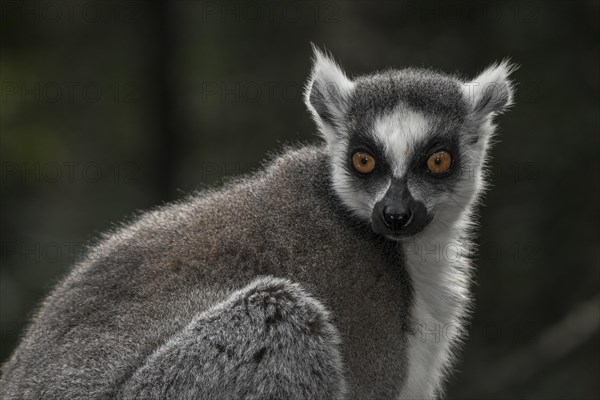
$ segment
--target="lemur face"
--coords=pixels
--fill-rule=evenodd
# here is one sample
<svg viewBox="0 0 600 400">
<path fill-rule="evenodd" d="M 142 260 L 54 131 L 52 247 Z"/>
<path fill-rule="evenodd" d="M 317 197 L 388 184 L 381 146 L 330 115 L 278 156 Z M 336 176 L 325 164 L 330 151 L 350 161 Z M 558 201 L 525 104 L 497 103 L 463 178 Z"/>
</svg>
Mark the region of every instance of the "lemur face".
<svg viewBox="0 0 600 400">
<path fill-rule="evenodd" d="M 474 200 L 483 187 L 482 170 L 492 128 L 492 117 L 507 107 L 512 100 L 512 88 L 507 78 L 512 68 L 506 62 L 490 67 L 472 82 L 464 82 L 455 77 L 425 70 L 391 70 L 350 80 L 331 59 L 315 49 L 315 61 L 312 77 L 307 87 L 306 102 L 326 141 L 330 160 L 332 185 L 345 206 L 358 217 L 370 223 L 375 232 L 394 241 L 425 232 L 450 228 Z"/>
</svg>

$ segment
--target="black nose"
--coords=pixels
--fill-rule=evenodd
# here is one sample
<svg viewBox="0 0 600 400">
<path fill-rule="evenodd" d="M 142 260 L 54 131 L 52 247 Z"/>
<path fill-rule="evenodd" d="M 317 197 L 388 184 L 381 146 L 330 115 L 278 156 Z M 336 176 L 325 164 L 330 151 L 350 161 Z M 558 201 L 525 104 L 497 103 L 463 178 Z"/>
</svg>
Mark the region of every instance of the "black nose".
<svg viewBox="0 0 600 400">
<path fill-rule="evenodd" d="M 383 209 L 383 219 L 387 227 L 391 229 L 398 230 L 402 229 L 407 226 L 410 221 L 412 217 L 412 213 L 409 211 L 402 211 L 388 206 Z"/>
</svg>

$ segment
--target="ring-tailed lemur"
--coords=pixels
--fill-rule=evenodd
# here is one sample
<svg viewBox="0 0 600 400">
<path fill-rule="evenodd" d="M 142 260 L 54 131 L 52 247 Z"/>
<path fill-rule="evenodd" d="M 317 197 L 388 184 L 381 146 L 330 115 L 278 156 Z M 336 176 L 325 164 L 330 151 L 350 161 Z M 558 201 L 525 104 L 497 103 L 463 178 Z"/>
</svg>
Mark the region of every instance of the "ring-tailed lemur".
<svg viewBox="0 0 600 400">
<path fill-rule="evenodd" d="M 469 304 L 470 265 L 467 254 L 473 211 L 484 185 L 482 168 L 494 129 L 493 117 L 511 104 L 510 64 L 495 64 L 471 82 L 440 73 L 416 69 L 390 70 L 350 80 L 331 58 L 315 49 L 314 67 L 306 92 L 306 101 L 325 143 L 286 150 L 263 170 L 241 180 L 142 215 L 131 224 L 109 234 L 87 255 L 43 302 L 19 347 L 4 366 L 0 387 L 1 399 L 117 399 L 370 399 L 431 398 L 440 394 Z"/>
</svg>

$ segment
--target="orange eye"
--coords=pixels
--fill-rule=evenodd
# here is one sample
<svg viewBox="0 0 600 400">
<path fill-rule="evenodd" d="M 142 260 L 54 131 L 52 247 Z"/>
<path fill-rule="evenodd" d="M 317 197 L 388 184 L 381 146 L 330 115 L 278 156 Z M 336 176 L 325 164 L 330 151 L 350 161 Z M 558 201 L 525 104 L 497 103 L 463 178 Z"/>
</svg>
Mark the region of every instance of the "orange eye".
<svg viewBox="0 0 600 400">
<path fill-rule="evenodd" d="M 427 161 L 427 165 L 430 172 L 436 175 L 442 174 L 448 171 L 452 164 L 452 156 L 447 152 L 442 150 L 434 153 L 430 155 Z"/>
<path fill-rule="evenodd" d="M 353 154 L 352 159 L 354 168 L 360 173 L 365 174 L 371 173 L 374 169 L 376 164 L 375 159 L 372 155 L 366 152 L 362 151 L 358 151 Z"/>
</svg>

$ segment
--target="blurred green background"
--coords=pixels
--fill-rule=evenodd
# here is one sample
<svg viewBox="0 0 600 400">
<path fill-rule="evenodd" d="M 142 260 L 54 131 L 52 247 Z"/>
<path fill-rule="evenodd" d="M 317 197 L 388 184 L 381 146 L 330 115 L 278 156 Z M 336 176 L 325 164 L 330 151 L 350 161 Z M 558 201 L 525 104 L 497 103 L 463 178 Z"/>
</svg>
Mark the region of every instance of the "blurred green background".
<svg viewBox="0 0 600 400">
<path fill-rule="evenodd" d="M 8 358 L 34 308 L 98 234 L 141 210 L 145 210 L 231 176 L 257 168 L 266 154 L 290 142 L 315 141 L 314 128 L 302 102 L 301 91 L 310 67 L 310 41 L 329 49 L 352 76 L 388 67 L 427 66 L 472 77 L 493 61 L 509 56 L 522 67 L 513 75 L 518 84 L 515 108 L 499 119 L 500 133 L 491 168 L 493 184 L 481 212 L 474 314 L 469 327 L 470 335 L 449 385 L 448 398 L 599 398 L 599 347 L 600 293 L 599 246 L 599 2 L 502 1 L 498 2 L 336 1 L 233 2 L 201 1 L 144 2 L 2 1 L 1 6 L 0 180 L 1 184 L 0 362 Z"/>
</svg>

